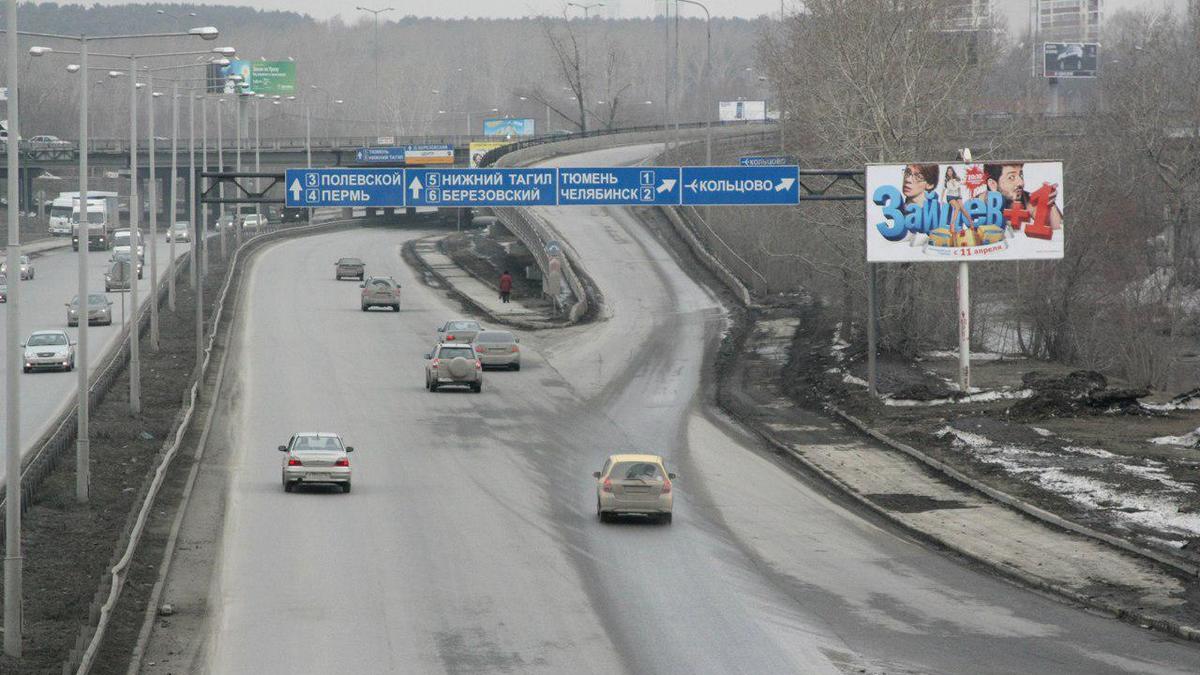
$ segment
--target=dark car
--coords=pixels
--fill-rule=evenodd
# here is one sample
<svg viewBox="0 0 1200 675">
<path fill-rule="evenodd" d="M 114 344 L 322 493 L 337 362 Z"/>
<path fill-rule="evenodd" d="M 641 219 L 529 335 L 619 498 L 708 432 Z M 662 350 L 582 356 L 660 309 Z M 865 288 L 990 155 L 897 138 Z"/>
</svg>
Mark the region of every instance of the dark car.
<svg viewBox="0 0 1200 675">
<path fill-rule="evenodd" d="M 287 223 L 308 222 L 308 209 L 291 207 L 284 207 L 281 213 L 281 222 Z"/>
<path fill-rule="evenodd" d="M 335 264 L 335 279 L 340 280 L 344 278 L 356 278 L 362 282 L 365 278 L 365 264 L 361 259 L 345 257 L 338 260 Z"/>
</svg>

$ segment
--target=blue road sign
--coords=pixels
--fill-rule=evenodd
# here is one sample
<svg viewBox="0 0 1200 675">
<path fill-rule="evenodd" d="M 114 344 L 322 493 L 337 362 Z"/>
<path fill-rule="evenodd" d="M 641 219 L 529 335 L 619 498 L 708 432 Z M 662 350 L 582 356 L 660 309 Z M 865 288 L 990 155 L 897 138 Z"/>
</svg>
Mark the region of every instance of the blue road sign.
<svg viewBox="0 0 1200 675">
<path fill-rule="evenodd" d="M 405 206 L 404 169 L 372 168 L 356 168 L 336 169 L 324 168 L 320 169 L 287 169 L 285 175 L 285 205 L 289 207 L 398 207 Z"/>
<path fill-rule="evenodd" d="M 794 166 L 770 167 L 715 166 L 681 167 L 682 205 L 798 205 L 798 166 Z"/>
<path fill-rule="evenodd" d="M 795 158 L 787 156 L 744 156 L 740 158 L 740 166 L 780 166 L 796 164 Z"/>
<path fill-rule="evenodd" d="M 553 168 L 518 168 L 498 169 L 486 168 L 464 169 L 410 169 L 406 173 L 406 194 L 408 206 L 430 206 L 453 207 L 477 206 L 556 206 L 557 171 Z"/>
<path fill-rule="evenodd" d="M 356 161 L 362 163 L 389 163 L 402 164 L 405 162 L 406 148 L 402 147 L 367 147 L 356 150 Z"/>
<path fill-rule="evenodd" d="M 680 201 L 679 167 L 596 167 L 592 168 L 559 168 L 558 173 L 558 205 L 678 205 Z"/>
</svg>

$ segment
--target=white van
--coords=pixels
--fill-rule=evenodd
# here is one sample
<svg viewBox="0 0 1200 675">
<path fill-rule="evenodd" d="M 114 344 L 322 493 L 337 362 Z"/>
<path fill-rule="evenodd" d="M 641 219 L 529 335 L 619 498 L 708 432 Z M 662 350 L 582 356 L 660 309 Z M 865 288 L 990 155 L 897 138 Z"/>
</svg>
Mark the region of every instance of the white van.
<svg viewBox="0 0 1200 675">
<path fill-rule="evenodd" d="M 73 234 L 74 225 L 78 220 L 77 216 L 78 208 L 79 191 L 61 192 L 52 202 L 49 215 L 48 232 L 53 236 L 68 236 Z M 111 205 L 110 200 L 116 200 L 117 192 L 107 191 L 88 191 L 89 212 L 95 212 L 94 205 L 98 199 L 105 202 L 105 222 L 116 219 L 116 212 L 107 212 Z"/>
</svg>

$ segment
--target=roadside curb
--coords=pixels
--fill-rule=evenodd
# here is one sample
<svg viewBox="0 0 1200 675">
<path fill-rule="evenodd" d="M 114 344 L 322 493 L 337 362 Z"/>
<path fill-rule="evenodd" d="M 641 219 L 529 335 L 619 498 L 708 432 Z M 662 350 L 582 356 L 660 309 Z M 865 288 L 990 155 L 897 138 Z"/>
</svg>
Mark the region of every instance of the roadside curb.
<svg viewBox="0 0 1200 675">
<path fill-rule="evenodd" d="M 461 302 L 469 306 L 473 312 L 485 316 L 490 322 L 530 331 L 558 328 L 574 325 L 579 322 L 552 323 L 548 318 L 545 324 L 529 322 L 516 319 L 499 317 L 468 295 L 462 292 L 433 267 L 417 252 L 416 245 L 434 238 L 443 238 L 450 235 L 442 235 L 438 234 L 407 241 L 402 248 L 402 258 L 419 271 L 437 280 L 442 289 L 446 291 Z"/>
<path fill-rule="evenodd" d="M 60 248 L 64 248 L 72 246 L 69 237 L 65 242 L 60 238 L 54 238 L 40 239 L 29 243 L 21 245 L 21 254 L 39 253 Z M 7 255 L 7 246 L 2 246 L 0 251 Z"/>
</svg>

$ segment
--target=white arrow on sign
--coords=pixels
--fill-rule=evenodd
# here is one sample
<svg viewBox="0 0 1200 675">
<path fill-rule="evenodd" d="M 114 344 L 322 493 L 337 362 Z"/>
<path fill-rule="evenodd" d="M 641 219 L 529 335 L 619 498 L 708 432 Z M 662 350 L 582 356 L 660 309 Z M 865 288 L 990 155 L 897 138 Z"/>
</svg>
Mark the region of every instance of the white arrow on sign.
<svg viewBox="0 0 1200 675">
<path fill-rule="evenodd" d="M 414 176 L 414 177 L 409 186 L 412 193 L 414 199 L 419 197 L 419 193 L 424 188 L 418 177 Z"/>
<path fill-rule="evenodd" d="M 297 202 L 299 201 L 302 193 L 302 189 L 298 177 L 293 182 L 289 189 L 292 194 L 292 199 Z"/>
<path fill-rule="evenodd" d="M 796 179 L 792 178 L 781 178 L 779 185 L 776 186 L 775 191 L 786 191 L 790 189 L 795 182 Z"/>
<path fill-rule="evenodd" d="M 671 191 L 674 187 L 676 183 L 676 179 L 663 179 L 660 185 L 657 189 L 657 193 L 662 193 Z"/>
</svg>

